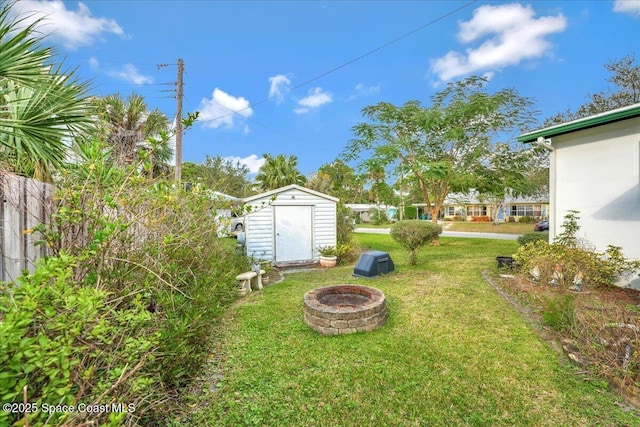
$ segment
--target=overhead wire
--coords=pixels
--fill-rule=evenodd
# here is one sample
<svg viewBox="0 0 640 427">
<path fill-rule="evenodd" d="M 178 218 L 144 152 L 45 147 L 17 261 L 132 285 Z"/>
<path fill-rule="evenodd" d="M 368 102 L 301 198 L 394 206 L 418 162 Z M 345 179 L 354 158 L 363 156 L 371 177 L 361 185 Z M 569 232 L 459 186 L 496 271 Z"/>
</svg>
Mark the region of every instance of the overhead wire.
<svg viewBox="0 0 640 427">
<path fill-rule="evenodd" d="M 426 23 L 371 50 L 318 75 L 295 86 L 290 90 L 296 90 L 346 67 L 371 55 L 414 34 L 428 27 L 451 16 L 477 2 L 479 0 L 470 0 L 470 1 Z M 233 110 L 229 109 L 231 113 L 211 119 L 201 120 L 197 121 L 204 123 L 219 120 L 252 108 L 265 103 L 277 97 L 277 95 L 272 95 L 248 106 L 238 110 Z"/>
</svg>

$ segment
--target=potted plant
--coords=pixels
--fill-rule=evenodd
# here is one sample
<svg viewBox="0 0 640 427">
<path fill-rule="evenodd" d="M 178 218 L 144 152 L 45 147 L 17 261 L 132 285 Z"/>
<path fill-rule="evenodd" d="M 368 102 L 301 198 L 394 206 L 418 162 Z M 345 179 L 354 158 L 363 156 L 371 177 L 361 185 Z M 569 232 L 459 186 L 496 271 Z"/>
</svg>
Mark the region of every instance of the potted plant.
<svg viewBox="0 0 640 427">
<path fill-rule="evenodd" d="M 320 267 L 333 267 L 336 265 L 337 261 L 336 249 L 335 246 L 319 246 L 317 249 L 320 254 Z"/>
</svg>

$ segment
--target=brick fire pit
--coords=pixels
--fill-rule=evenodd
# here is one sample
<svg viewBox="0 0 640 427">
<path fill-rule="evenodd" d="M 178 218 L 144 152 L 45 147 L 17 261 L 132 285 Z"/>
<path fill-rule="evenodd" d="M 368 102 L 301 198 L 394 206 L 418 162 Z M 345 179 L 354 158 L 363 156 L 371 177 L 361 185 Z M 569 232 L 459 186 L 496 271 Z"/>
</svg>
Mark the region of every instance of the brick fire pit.
<svg viewBox="0 0 640 427">
<path fill-rule="evenodd" d="M 322 334 L 329 335 L 346 334 L 365 331 L 370 331 L 384 324 L 387 316 L 385 295 L 379 289 L 364 286 L 344 284 L 313 289 L 305 293 L 303 306 L 305 322 L 309 327 Z"/>
</svg>

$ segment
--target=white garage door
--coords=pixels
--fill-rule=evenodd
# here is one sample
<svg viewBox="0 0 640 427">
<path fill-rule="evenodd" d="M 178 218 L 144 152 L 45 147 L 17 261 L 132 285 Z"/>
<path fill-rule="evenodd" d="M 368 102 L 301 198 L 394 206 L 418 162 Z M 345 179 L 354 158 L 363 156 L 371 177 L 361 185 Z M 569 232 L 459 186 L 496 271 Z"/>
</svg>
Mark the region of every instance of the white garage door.
<svg viewBox="0 0 640 427">
<path fill-rule="evenodd" d="M 312 206 L 275 206 L 275 258 L 277 262 L 305 261 L 313 259 L 312 232 Z"/>
</svg>

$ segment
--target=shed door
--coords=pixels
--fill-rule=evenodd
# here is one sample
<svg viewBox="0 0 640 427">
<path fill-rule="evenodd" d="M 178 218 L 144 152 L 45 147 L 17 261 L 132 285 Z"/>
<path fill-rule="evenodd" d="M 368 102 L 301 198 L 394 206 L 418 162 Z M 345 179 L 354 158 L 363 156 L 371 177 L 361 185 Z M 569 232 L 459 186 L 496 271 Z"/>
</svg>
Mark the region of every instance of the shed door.
<svg viewBox="0 0 640 427">
<path fill-rule="evenodd" d="M 275 206 L 275 262 L 304 261 L 313 259 L 312 232 L 312 206 Z"/>
</svg>

